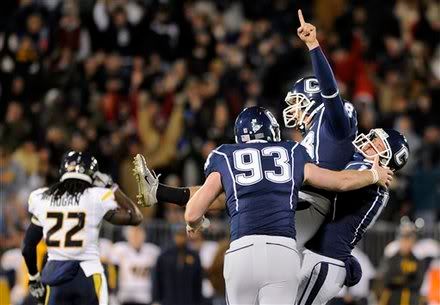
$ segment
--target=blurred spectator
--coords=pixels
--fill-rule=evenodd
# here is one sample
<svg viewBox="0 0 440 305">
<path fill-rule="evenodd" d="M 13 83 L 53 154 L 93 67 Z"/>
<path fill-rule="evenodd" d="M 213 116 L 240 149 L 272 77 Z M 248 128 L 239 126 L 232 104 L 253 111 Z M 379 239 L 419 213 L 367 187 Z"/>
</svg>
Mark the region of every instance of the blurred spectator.
<svg viewBox="0 0 440 305">
<path fill-rule="evenodd" d="M 207 300 L 211 300 L 214 295 L 214 291 L 212 286 L 208 278 L 207 273 L 210 266 L 211 266 L 218 247 L 218 242 L 214 241 L 205 240 L 202 232 L 199 232 L 196 237 L 191 239 L 191 248 L 196 251 L 197 251 L 200 257 L 201 263 L 203 270 L 202 292 L 202 296 Z"/>
<path fill-rule="evenodd" d="M 0 191 L 0 198 L 2 198 L 2 210 L 7 202 L 5 201 L 17 195 L 22 187 L 26 186 L 26 174 L 24 170 L 12 157 L 12 151 L 8 145 L 1 144 L 0 149 L 0 182 L 1 186 Z"/>
<path fill-rule="evenodd" d="M 225 297 L 226 293 L 225 288 L 225 283 L 223 275 L 224 257 L 225 253 L 229 247 L 229 240 L 224 239 L 219 241 L 217 249 L 212 263 L 208 270 L 208 276 L 214 290 L 213 305 L 225 305 L 226 303 Z"/>
<path fill-rule="evenodd" d="M 175 245 L 161 254 L 158 259 L 154 275 L 153 304 L 170 305 L 196 305 L 201 304 L 202 298 L 202 268 L 199 256 L 195 251 L 188 249 L 186 230 L 182 227 L 174 233 L 174 239 Z"/>
<path fill-rule="evenodd" d="M 413 250 L 417 239 L 416 232 L 416 228 L 414 224 L 410 222 L 403 222 L 399 231 L 399 252 L 389 258 L 385 258 L 382 264 L 380 274 L 384 281 L 384 289 L 380 294 L 380 303 L 385 305 L 392 304 L 399 304 L 403 302 L 407 304 L 416 305 L 420 303 L 420 288 L 422 284 L 424 271 L 423 263 L 414 255 Z"/>
<path fill-rule="evenodd" d="M 160 249 L 156 245 L 149 243 L 145 243 L 145 232 L 143 228 L 139 227 L 129 227 L 125 228 L 125 234 L 128 242 L 121 242 L 114 244 L 112 252 L 112 261 L 119 269 L 118 299 L 122 305 L 146 305 L 152 303 L 152 271 L 156 264 L 156 261 L 160 253 Z"/>
</svg>

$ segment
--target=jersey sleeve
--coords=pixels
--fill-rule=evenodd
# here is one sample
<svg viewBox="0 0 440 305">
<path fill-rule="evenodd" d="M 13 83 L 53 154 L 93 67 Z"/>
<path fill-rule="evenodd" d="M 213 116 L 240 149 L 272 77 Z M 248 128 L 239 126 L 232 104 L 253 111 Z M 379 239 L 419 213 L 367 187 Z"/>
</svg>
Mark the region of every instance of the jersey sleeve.
<svg viewBox="0 0 440 305">
<path fill-rule="evenodd" d="M 360 171 L 370 169 L 371 167 L 371 165 L 365 162 L 351 162 L 347 164 L 345 168 L 347 170 L 356 170 Z"/>
<path fill-rule="evenodd" d="M 108 211 L 117 209 L 118 205 L 115 199 L 115 195 L 113 190 L 111 189 L 99 187 L 94 187 L 93 190 L 96 194 L 97 198 L 97 203 L 99 207 L 101 214 L 100 216 L 103 217 Z"/>
<path fill-rule="evenodd" d="M 293 174 L 294 172 L 294 178 L 296 183 L 302 183 L 304 180 L 304 170 L 305 164 L 310 163 L 314 163 L 313 159 L 310 156 L 305 147 L 299 144 L 296 145 L 292 147 L 292 151 L 294 167 Z"/>
<path fill-rule="evenodd" d="M 41 221 L 40 220 L 40 215 L 42 212 L 40 207 L 39 206 L 40 200 L 41 202 L 41 197 L 43 193 L 47 188 L 41 188 L 34 191 L 29 195 L 28 204 L 28 210 L 31 215 L 31 222 L 36 225 L 41 227 L 42 225 Z"/>
<path fill-rule="evenodd" d="M 221 147 L 220 145 L 220 147 L 212 151 L 207 158 L 205 163 L 204 168 L 205 177 L 207 177 L 213 172 L 220 172 L 220 163 L 224 161 L 224 157 L 222 156 L 222 152 L 220 151 Z"/>
<path fill-rule="evenodd" d="M 315 76 L 318 80 L 321 91 L 321 95 L 323 99 L 326 110 L 325 113 L 328 119 L 327 121 L 331 128 L 330 129 L 334 137 L 338 139 L 343 139 L 351 134 L 351 121 L 345 109 L 343 101 L 339 93 L 339 91 L 332 69 L 320 47 L 317 47 L 310 51 L 311 59 Z"/>
</svg>

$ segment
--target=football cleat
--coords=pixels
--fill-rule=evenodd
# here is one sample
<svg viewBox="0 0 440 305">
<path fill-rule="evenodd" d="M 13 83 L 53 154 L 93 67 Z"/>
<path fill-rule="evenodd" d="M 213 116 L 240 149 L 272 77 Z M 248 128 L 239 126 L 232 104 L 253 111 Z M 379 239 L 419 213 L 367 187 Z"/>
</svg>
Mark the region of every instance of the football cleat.
<svg viewBox="0 0 440 305">
<path fill-rule="evenodd" d="M 158 176 L 154 172 L 149 170 L 146 164 L 144 156 L 138 153 L 134 158 L 133 162 L 134 166 L 133 171 L 135 178 L 136 178 L 138 187 L 137 204 L 143 207 L 150 207 L 158 202 L 156 195 L 157 190 L 159 183 Z"/>
</svg>

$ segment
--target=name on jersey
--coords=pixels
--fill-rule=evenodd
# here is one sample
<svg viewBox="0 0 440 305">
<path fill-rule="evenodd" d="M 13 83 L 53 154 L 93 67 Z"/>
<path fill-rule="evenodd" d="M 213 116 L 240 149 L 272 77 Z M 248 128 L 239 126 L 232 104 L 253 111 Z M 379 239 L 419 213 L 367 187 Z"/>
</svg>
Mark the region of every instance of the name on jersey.
<svg viewBox="0 0 440 305">
<path fill-rule="evenodd" d="M 76 198 L 72 196 L 66 196 L 68 197 L 63 196 L 60 200 L 51 200 L 50 202 L 50 206 L 53 207 L 58 207 L 75 206 L 79 206 L 79 200 L 76 200 Z"/>
</svg>

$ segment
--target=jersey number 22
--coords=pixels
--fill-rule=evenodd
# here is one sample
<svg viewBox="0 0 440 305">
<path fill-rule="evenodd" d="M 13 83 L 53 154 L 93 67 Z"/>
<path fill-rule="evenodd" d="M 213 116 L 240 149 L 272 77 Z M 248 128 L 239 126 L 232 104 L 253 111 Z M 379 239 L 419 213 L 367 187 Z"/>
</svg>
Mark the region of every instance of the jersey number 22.
<svg viewBox="0 0 440 305">
<path fill-rule="evenodd" d="M 64 240 L 64 247 L 82 247 L 84 241 L 74 239 L 73 236 L 84 228 L 85 224 L 85 218 L 86 214 L 83 212 L 68 212 L 66 219 L 77 221 L 77 223 L 66 232 Z M 48 230 L 46 239 L 46 243 L 48 247 L 61 247 L 61 241 L 57 240 L 51 239 L 52 235 L 59 231 L 63 227 L 64 219 L 65 214 L 61 212 L 47 212 L 47 219 L 51 218 L 56 220 L 55 224 Z"/>
</svg>

